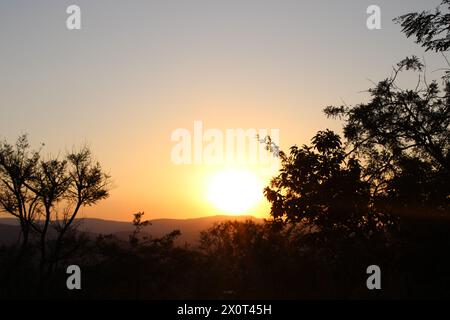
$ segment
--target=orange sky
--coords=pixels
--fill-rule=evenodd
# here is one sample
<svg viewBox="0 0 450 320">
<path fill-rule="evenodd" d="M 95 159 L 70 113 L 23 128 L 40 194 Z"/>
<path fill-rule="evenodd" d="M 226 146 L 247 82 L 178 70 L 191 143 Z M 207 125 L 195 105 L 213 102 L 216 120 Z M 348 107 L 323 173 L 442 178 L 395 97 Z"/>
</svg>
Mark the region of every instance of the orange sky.
<svg viewBox="0 0 450 320">
<path fill-rule="evenodd" d="M 46 144 L 45 152 L 56 153 L 87 143 L 103 166 L 113 177 L 111 196 L 97 206 L 83 209 L 82 215 L 128 221 L 136 211 L 145 211 L 148 218 L 185 218 L 227 213 L 219 210 L 207 200 L 207 182 L 210 177 L 225 169 L 226 165 L 175 165 L 171 158 L 171 151 L 175 144 L 171 139 L 172 132 L 180 127 L 192 130 L 195 120 L 203 121 L 204 127 L 223 131 L 230 129 L 279 129 L 281 147 L 285 149 L 294 144 L 308 143 L 316 131 L 327 128 L 339 130 L 339 122 L 326 119 L 321 110 L 327 105 L 360 102 L 369 98 L 362 91 L 390 74 L 392 66 L 407 55 L 423 56 L 423 50 L 403 35 L 391 19 L 406 12 L 431 8 L 427 1 L 379 1 L 383 18 L 381 30 L 367 30 L 366 23 L 368 1 L 254 1 L 137 1 L 133 3 L 118 1 L 79 1 L 83 19 L 82 30 L 68 31 L 65 27 L 65 1 L 7 1 L 0 3 L 0 39 L 8 39 L 0 54 L 0 137 L 13 141 L 25 131 L 34 145 Z M 245 213 L 265 218 L 269 210 L 267 202 L 262 201 Z M 427 53 L 427 66 L 434 71 L 441 63 L 441 57 Z M 250 167 L 249 171 L 267 183 L 272 174 Z"/>
</svg>

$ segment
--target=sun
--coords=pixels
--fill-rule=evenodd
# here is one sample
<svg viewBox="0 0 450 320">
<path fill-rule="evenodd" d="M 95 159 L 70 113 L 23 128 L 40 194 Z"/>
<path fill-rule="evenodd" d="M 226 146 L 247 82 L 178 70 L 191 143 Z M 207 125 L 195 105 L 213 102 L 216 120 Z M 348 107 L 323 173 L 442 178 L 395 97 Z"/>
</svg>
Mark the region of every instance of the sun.
<svg viewBox="0 0 450 320">
<path fill-rule="evenodd" d="M 217 173 L 210 178 L 207 188 L 207 196 L 210 202 L 219 210 L 232 214 L 240 214 L 246 212 L 260 202 L 262 198 L 262 193 L 263 185 L 256 175 L 247 170 L 232 169 L 228 169 Z"/>
</svg>

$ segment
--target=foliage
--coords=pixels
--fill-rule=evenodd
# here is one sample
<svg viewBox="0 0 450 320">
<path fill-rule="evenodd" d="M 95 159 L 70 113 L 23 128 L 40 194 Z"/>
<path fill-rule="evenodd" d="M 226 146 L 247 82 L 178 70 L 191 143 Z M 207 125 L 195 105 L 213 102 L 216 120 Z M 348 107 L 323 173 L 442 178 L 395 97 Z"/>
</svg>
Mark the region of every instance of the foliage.
<svg viewBox="0 0 450 320">
<path fill-rule="evenodd" d="M 437 52 L 442 51 L 447 51 L 450 47 L 450 27 L 449 29 L 450 21 L 450 0 L 443 0 L 440 6 L 436 8 L 434 12 L 426 11 L 409 13 L 398 17 L 395 21 L 401 25 L 403 29 L 402 30 L 406 35 L 407 37 L 416 36 L 416 42 L 420 44 L 428 50 L 433 50 Z"/>
<path fill-rule="evenodd" d="M 279 175 L 272 180 L 271 187 L 267 187 L 264 192 L 268 200 L 272 205 L 271 213 L 275 221 L 296 222 L 317 228 L 322 232 L 326 233 L 339 231 L 347 235 L 357 235 L 366 236 L 387 225 L 388 221 L 382 221 L 383 217 L 375 214 L 370 205 L 370 195 L 369 184 L 361 179 L 361 165 L 355 157 L 348 158 L 343 147 L 339 136 L 328 130 L 318 132 L 313 138 L 311 146 L 291 147 L 289 154 L 280 153 L 282 165 Z"/>
</svg>

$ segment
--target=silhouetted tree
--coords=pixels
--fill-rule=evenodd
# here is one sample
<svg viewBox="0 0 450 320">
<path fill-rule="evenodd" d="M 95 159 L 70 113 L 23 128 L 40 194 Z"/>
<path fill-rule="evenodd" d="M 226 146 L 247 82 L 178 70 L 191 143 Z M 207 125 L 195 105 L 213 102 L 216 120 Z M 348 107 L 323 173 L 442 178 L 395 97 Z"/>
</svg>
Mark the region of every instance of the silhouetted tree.
<svg viewBox="0 0 450 320">
<path fill-rule="evenodd" d="M 55 228 L 57 232 L 57 236 L 55 241 L 54 250 L 51 266 L 57 267 L 58 262 L 62 247 L 65 234 L 69 231 L 72 226 L 74 221 L 82 207 L 94 205 L 109 196 L 109 175 L 103 172 L 101 165 L 93 160 L 91 152 L 87 147 L 83 147 L 80 151 L 72 152 L 67 155 L 67 159 L 68 167 L 65 173 L 69 182 L 65 185 L 66 187 L 60 198 L 56 198 L 54 209 L 55 215 Z M 66 207 L 56 206 L 56 204 L 62 200 L 66 201 Z"/>
<path fill-rule="evenodd" d="M 288 251 L 284 249 L 280 242 L 275 242 L 269 228 L 262 224 L 258 224 L 251 221 L 242 222 L 230 221 L 219 223 L 201 232 L 199 248 L 204 256 L 206 268 L 208 270 L 210 290 L 212 295 L 219 298 L 251 297 L 270 296 L 270 290 L 267 286 L 273 282 L 279 282 L 281 277 L 269 274 L 272 267 L 275 269 L 280 260 L 279 254 L 288 254 Z"/>
<path fill-rule="evenodd" d="M 426 11 L 409 13 L 401 16 L 395 19 L 403 27 L 402 31 L 406 34 L 407 37 L 416 36 L 416 42 L 420 44 L 428 50 L 433 50 L 437 52 L 442 51 L 447 51 L 450 47 L 450 0 L 443 0 L 440 6 L 436 8 L 434 12 Z"/>
<path fill-rule="evenodd" d="M 353 106 L 325 107 L 325 113 L 330 117 L 336 117 L 345 120 L 344 134 L 351 149 L 350 153 L 361 159 L 364 165 L 363 176 L 365 181 L 369 182 L 374 197 L 381 197 L 381 201 L 386 201 L 385 194 L 394 192 L 399 193 L 398 177 L 407 171 L 411 171 L 411 165 L 416 164 L 415 170 L 419 173 L 426 167 L 429 182 L 433 181 L 434 187 L 440 188 L 439 192 L 434 192 L 434 196 L 428 199 L 428 209 L 448 210 L 448 197 L 450 190 L 450 83 L 444 78 L 445 85 L 441 90 L 436 81 L 428 83 L 420 77 L 417 87 L 413 89 L 402 89 L 397 86 L 395 81 L 399 73 L 406 70 L 422 71 L 423 65 L 415 56 L 401 61 L 391 77 L 378 83 L 375 88 L 370 89 L 371 99 L 368 103 L 363 103 Z M 424 189 L 416 179 L 417 184 L 413 185 L 401 184 L 410 191 Z M 433 204 L 446 207 L 433 207 Z M 391 181 L 395 177 L 397 183 Z M 440 199 L 435 199 L 439 195 Z"/>
<path fill-rule="evenodd" d="M 80 209 L 85 206 L 90 206 L 107 197 L 108 193 L 109 176 L 104 173 L 99 163 L 93 161 L 90 150 L 86 147 L 68 154 L 65 159 L 51 158 L 47 160 L 42 160 L 39 151 L 32 151 L 26 136 L 21 136 L 14 146 L 5 141 L 0 146 L 0 206 L 1 210 L 17 218 L 21 224 L 22 247 L 27 247 L 31 232 L 39 238 L 39 245 L 41 256 L 41 272 L 43 272 L 44 264 L 48 262 L 49 271 L 58 266 L 65 235 L 69 232 Z M 50 227 L 54 230 L 54 235 L 50 242 L 48 238 Z M 47 254 L 49 248 L 53 249 L 51 253 Z"/>
<path fill-rule="evenodd" d="M 142 222 L 142 218 L 144 214 L 144 212 L 139 212 L 132 215 L 134 216 L 133 221 L 133 225 L 135 229 L 131 235 L 129 237 L 130 244 L 134 247 L 138 245 L 139 241 L 139 237 L 138 237 L 144 227 L 151 225 L 151 222 L 147 220 L 143 221 Z"/>
<path fill-rule="evenodd" d="M 312 146 L 291 147 L 290 154 L 280 153 L 282 167 L 279 174 L 272 180 L 271 185 L 264 190 L 266 196 L 271 205 L 271 214 L 276 221 L 299 222 L 326 232 L 340 231 L 346 234 L 368 234 L 384 226 L 382 216 L 373 211 L 370 206 L 370 199 L 369 184 L 361 179 L 361 165 L 355 157 L 347 157 L 339 136 L 331 131 L 327 130 L 318 132 L 312 140 Z"/>
<path fill-rule="evenodd" d="M 31 151 L 26 135 L 20 137 L 14 145 L 10 144 L 6 141 L 1 142 L 0 147 L 0 210 L 11 215 L 19 220 L 21 228 L 22 241 L 22 250 L 28 245 L 29 237 L 31 231 L 39 232 L 39 228 L 36 224 L 36 221 L 39 217 L 42 211 L 41 203 L 39 201 L 39 195 L 30 191 L 27 185 L 32 179 L 37 169 L 40 157 L 39 153 Z"/>
</svg>

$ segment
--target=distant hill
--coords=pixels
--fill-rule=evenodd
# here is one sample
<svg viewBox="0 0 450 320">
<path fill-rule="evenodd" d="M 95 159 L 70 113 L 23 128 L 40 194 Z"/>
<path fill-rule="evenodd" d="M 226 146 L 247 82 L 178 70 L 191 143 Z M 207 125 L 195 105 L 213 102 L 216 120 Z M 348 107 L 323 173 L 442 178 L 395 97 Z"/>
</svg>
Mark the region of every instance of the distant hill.
<svg viewBox="0 0 450 320">
<path fill-rule="evenodd" d="M 143 229 L 143 232 L 147 233 L 155 237 L 160 237 L 174 230 L 180 230 L 182 234 L 177 240 L 175 244 L 182 245 L 186 243 L 195 245 L 198 240 L 200 232 L 209 228 L 217 223 L 233 220 L 242 221 L 251 220 L 257 223 L 263 223 L 262 219 L 257 218 L 250 216 L 226 216 L 212 216 L 189 219 L 160 219 L 150 220 L 151 224 Z M 123 239 L 127 239 L 129 234 L 133 231 L 134 228 L 131 222 L 125 222 L 92 218 L 83 218 L 75 220 L 79 226 L 79 230 L 95 235 L 104 234 L 112 234 Z M 0 218 L 0 244 L 12 244 L 17 240 L 19 233 L 18 221 L 13 218 Z"/>
</svg>

